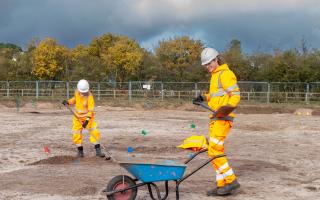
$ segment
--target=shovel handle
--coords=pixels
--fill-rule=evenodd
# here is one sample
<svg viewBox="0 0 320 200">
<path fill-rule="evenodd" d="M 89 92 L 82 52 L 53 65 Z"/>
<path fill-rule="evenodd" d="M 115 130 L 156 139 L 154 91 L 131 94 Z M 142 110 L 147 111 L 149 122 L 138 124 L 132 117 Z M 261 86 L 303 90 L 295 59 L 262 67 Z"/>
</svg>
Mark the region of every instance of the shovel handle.
<svg viewBox="0 0 320 200">
<path fill-rule="evenodd" d="M 206 109 L 211 111 L 212 112 L 214 113 L 212 114 L 216 114 L 216 111 L 215 111 L 206 104 L 202 102 L 194 101 L 193 100 L 193 104 L 200 106 Z"/>
<path fill-rule="evenodd" d="M 73 110 L 67 105 L 64 106 L 79 120 L 79 118 Z"/>
</svg>

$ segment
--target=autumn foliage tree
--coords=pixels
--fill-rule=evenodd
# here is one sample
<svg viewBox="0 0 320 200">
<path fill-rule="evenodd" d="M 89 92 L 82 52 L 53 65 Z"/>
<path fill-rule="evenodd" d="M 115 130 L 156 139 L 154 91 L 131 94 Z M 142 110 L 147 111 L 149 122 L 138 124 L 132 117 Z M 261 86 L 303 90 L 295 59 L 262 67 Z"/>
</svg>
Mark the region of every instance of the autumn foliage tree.
<svg viewBox="0 0 320 200">
<path fill-rule="evenodd" d="M 96 37 L 87 45 L 78 45 L 74 48 L 67 48 L 58 44 L 53 38 L 46 38 L 42 40 L 32 40 L 25 50 L 14 44 L 0 43 L 0 81 L 21 80 L 77 80 L 84 78 L 93 81 L 118 81 L 122 82 L 135 80 L 189 82 L 197 82 L 208 81 L 210 74 L 201 66 L 200 59 L 200 54 L 204 46 L 201 41 L 192 39 L 187 36 L 183 36 L 162 40 L 156 48 L 152 50 L 143 49 L 136 41 L 124 35 L 119 35 L 107 33 L 101 36 Z M 236 73 L 239 81 L 298 82 L 316 82 L 320 80 L 320 49 L 309 49 L 305 42 L 302 43 L 301 48 L 288 49 L 288 50 L 277 49 L 272 52 L 265 52 L 255 51 L 245 54 L 242 50 L 241 42 L 236 39 L 232 39 L 224 51 L 220 51 L 220 53 L 228 65 Z"/>
<path fill-rule="evenodd" d="M 183 81 L 190 80 L 199 81 L 200 77 L 196 75 L 200 75 L 202 70 L 200 60 L 200 55 L 203 45 L 200 40 L 194 40 L 186 36 L 181 36 L 183 37 L 178 37 L 160 42 L 159 47 L 155 50 L 155 54 L 162 68 L 164 69 L 164 73 L 166 74 L 167 80 Z"/>
<path fill-rule="evenodd" d="M 130 79 L 138 74 L 139 67 L 141 66 L 143 59 L 143 50 L 136 41 L 133 40 L 126 36 L 114 35 L 109 33 L 97 38 L 95 38 L 89 46 L 89 51 L 91 54 L 101 58 L 104 64 L 106 73 L 110 76 L 113 76 L 115 80 L 122 82 Z"/>
<path fill-rule="evenodd" d="M 38 79 L 45 80 L 58 80 L 62 78 L 63 71 L 66 67 L 66 61 L 68 57 L 68 50 L 64 46 L 57 44 L 57 43 L 54 39 L 50 38 L 46 38 L 39 43 L 34 50 L 32 54 L 32 61 L 33 65 L 32 74 L 34 74 Z"/>
<path fill-rule="evenodd" d="M 94 81 L 103 81 L 107 75 L 105 71 L 103 61 L 97 56 L 91 54 L 88 47 L 83 45 L 79 45 L 72 49 L 71 52 L 71 60 L 68 65 L 68 69 L 67 73 L 68 75 L 68 79 L 72 80 L 76 80 L 80 78 L 82 78 Z"/>
</svg>

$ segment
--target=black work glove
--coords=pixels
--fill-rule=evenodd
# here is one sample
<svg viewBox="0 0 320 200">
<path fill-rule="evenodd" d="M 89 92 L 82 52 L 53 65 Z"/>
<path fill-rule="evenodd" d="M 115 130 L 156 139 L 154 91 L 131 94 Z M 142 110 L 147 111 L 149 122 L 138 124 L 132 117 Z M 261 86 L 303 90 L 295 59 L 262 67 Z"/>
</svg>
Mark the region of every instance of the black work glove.
<svg viewBox="0 0 320 200">
<path fill-rule="evenodd" d="M 83 128 L 86 128 L 87 124 L 88 125 L 90 118 L 87 118 L 83 124 L 82 125 Z"/>
<path fill-rule="evenodd" d="M 204 101 L 204 97 L 202 95 L 198 95 L 195 99 L 192 100 L 193 104 L 194 104 L 198 105 L 196 104 L 201 103 Z"/>
<path fill-rule="evenodd" d="M 69 105 L 68 101 L 67 100 L 63 100 L 62 103 L 64 106 Z"/>
</svg>

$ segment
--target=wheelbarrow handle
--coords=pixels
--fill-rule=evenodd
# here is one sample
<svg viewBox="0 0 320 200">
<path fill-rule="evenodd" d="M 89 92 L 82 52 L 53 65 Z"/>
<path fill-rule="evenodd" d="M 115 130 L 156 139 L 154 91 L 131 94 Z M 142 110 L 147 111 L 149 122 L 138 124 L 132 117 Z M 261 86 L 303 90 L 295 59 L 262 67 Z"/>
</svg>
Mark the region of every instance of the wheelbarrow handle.
<svg viewBox="0 0 320 200">
<path fill-rule="evenodd" d="M 206 148 L 204 149 L 203 149 L 194 154 L 188 159 L 183 163 L 186 164 L 188 163 L 193 159 L 200 154 L 208 151 L 208 149 Z"/>
</svg>

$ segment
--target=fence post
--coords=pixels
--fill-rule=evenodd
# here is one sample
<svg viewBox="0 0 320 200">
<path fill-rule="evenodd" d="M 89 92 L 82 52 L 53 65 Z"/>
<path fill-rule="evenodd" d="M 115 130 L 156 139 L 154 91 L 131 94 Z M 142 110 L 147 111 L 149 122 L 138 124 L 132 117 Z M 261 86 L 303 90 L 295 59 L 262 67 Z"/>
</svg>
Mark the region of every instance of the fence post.
<svg viewBox="0 0 320 200">
<path fill-rule="evenodd" d="M 69 83 L 70 82 L 66 81 L 66 96 L 68 100 L 70 96 L 69 93 Z"/>
<path fill-rule="evenodd" d="M 132 89 L 131 91 L 132 87 L 132 84 L 130 80 L 129 85 L 129 89 L 128 87 L 129 90 L 128 92 L 129 98 L 130 103 L 131 101 Z"/>
<path fill-rule="evenodd" d="M 195 97 L 199 96 L 198 95 L 198 84 L 196 83 L 194 83 L 195 91 Z"/>
<path fill-rule="evenodd" d="M 164 92 L 163 83 L 161 81 L 161 99 L 163 102 L 164 98 Z"/>
<path fill-rule="evenodd" d="M 6 86 L 7 84 L 7 97 L 9 97 L 10 93 L 10 87 L 9 82 L 8 80 Z"/>
<path fill-rule="evenodd" d="M 98 82 L 98 99 L 100 102 L 100 82 Z"/>
<path fill-rule="evenodd" d="M 36 81 L 36 99 L 38 99 L 39 95 L 39 81 Z"/>
<path fill-rule="evenodd" d="M 308 104 L 309 104 L 309 93 L 310 87 L 308 82 L 307 84 L 305 98 L 305 103 Z"/>
<path fill-rule="evenodd" d="M 267 103 L 270 103 L 270 90 L 271 86 L 270 88 L 270 83 L 267 83 Z"/>
</svg>

